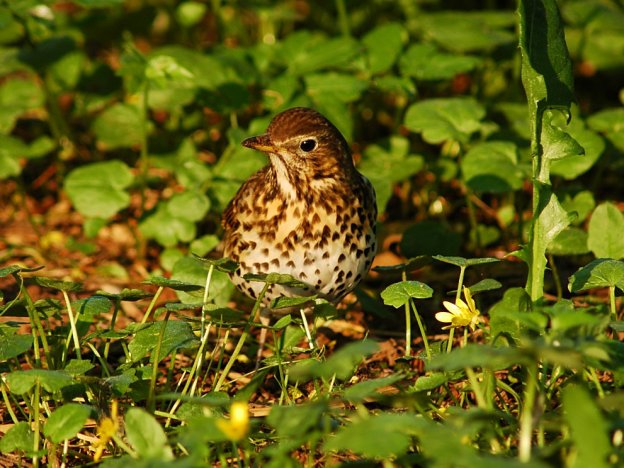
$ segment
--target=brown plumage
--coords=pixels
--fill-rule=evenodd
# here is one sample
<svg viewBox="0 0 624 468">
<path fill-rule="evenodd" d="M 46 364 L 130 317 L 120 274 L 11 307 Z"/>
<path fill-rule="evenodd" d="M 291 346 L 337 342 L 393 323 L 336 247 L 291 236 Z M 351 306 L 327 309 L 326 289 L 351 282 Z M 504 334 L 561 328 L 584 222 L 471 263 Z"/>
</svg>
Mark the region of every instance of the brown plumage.
<svg viewBox="0 0 624 468">
<path fill-rule="evenodd" d="M 245 281 L 242 276 L 247 273 L 287 273 L 310 286 L 302 289 L 278 285 L 272 286 L 265 297 L 265 305 L 274 297 L 317 294 L 335 303 L 355 288 L 369 269 L 376 251 L 375 225 L 377 213 L 374 189 L 368 180 L 355 169 L 347 143 L 339 131 L 321 114 L 309 108 L 292 108 L 275 116 L 265 134 L 247 139 L 242 145 L 267 153 L 271 163 L 246 180 L 230 203 L 223 216 L 224 238 L 224 255 L 238 262 L 240 266 L 231 279 L 241 291 L 252 298 L 257 298 L 263 283 Z"/>
</svg>

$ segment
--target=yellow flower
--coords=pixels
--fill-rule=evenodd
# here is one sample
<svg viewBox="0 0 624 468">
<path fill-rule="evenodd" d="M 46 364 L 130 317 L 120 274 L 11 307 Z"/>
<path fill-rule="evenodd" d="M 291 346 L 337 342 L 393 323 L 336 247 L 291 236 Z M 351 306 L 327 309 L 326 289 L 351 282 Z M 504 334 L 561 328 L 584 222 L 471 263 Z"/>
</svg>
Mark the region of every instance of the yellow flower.
<svg viewBox="0 0 624 468">
<path fill-rule="evenodd" d="M 444 301 L 443 304 L 447 311 L 439 312 L 435 314 L 435 317 L 438 321 L 451 324 L 442 328 L 445 329 L 467 326 L 474 330 L 479 318 L 480 313 L 476 306 L 469 289 L 464 286 L 463 290 L 465 299 L 465 303 L 462 299 L 458 298 L 455 303 Z"/>
<path fill-rule="evenodd" d="M 111 416 L 103 417 L 98 424 L 97 431 L 99 438 L 93 445 L 95 452 L 93 459 L 97 463 L 100 459 L 106 446 L 117 432 L 119 428 L 118 417 L 118 405 L 117 400 L 113 399 L 111 405 Z"/>
<path fill-rule="evenodd" d="M 217 426 L 232 442 L 237 442 L 243 439 L 247 434 L 249 430 L 249 420 L 248 403 L 241 401 L 236 401 L 232 403 L 230 410 L 230 419 L 221 419 L 217 421 Z"/>
</svg>

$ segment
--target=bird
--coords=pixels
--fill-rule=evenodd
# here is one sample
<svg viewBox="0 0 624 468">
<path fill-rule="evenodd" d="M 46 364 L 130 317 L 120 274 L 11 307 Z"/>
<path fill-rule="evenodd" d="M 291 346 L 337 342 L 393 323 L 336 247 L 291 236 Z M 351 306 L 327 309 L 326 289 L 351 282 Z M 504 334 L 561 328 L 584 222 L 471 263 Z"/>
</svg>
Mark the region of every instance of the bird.
<svg viewBox="0 0 624 468">
<path fill-rule="evenodd" d="M 263 299 L 265 309 L 275 298 L 314 295 L 335 304 L 357 286 L 369 270 L 377 249 L 376 227 L 377 213 L 375 191 L 370 181 L 355 168 L 349 146 L 340 131 L 322 114 L 310 108 L 293 107 L 275 115 L 264 134 L 245 139 L 241 145 L 267 154 L 269 163 L 245 181 L 225 210 L 222 219 L 224 248 L 223 254 L 238 263 L 238 269 L 229 275 L 240 292 L 256 300 L 264 286 L 261 282 L 246 280 L 245 274 L 287 273 L 303 284 L 292 285 L 274 284 L 269 286 Z"/>
</svg>

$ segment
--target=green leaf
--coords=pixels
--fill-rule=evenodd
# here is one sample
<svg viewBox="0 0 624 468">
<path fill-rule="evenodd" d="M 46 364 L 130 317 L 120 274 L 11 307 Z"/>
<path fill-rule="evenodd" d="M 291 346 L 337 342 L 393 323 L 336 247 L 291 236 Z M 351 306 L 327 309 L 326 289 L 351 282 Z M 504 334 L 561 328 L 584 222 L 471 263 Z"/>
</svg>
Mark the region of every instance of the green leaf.
<svg viewBox="0 0 624 468">
<path fill-rule="evenodd" d="M 503 286 L 499 281 L 490 278 L 486 278 L 482 280 L 469 287 L 470 292 L 474 295 L 480 292 L 489 291 L 499 289 Z"/>
<path fill-rule="evenodd" d="M 427 370 L 457 371 L 468 367 L 471 368 L 477 367 L 498 370 L 507 368 L 515 364 L 521 364 L 526 360 L 526 356 L 521 350 L 514 348 L 496 348 L 486 345 L 479 345 L 470 343 L 461 348 L 456 348 L 450 353 L 445 353 L 434 356 L 427 365 Z"/>
<path fill-rule="evenodd" d="M 624 121 L 624 109 L 620 107 L 620 108 L 607 109 L 597 112 L 589 117 L 587 121 L 590 128 L 594 130 L 605 134 L 612 144 L 621 151 L 624 151 L 624 130 L 621 125 L 621 122 Z"/>
<path fill-rule="evenodd" d="M 412 44 L 407 51 L 401 56 L 400 63 L 401 74 L 407 76 L 411 76 L 419 80 L 438 80 L 451 79 L 461 73 L 466 73 L 472 70 L 481 63 L 481 59 L 476 57 L 450 54 L 439 51 L 434 45 L 426 43 Z"/>
<path fill-rule="evenodd" d="M 400 308 L 409 302 L 410 298 L 421 299 L 432 297 L 433 289 L 427 285 L 418 281 L 402 281 L 388 286 L 381 294 L 382 299 L 386 305 L 390 305 L 396 308 Z"/>
<path fill-rule="evenodd" d="M 277 434 L 281 437 L 285 437 L 296 440 L 317 428 L 323 417 L 329 409 L 326 401 L 319 401 L 298 405 L 289 406 L 281 405 L 274 405 L 267 417 L 266 422 L 277 430 Z"/>
<path fill-rule="evenodd" d="M 117 293 L 110 293 L 105 291 L 99 290 L 96 293 L 97 295 L 117 300 L 124 301 L 138 301 L 152 296 L 152 294 L 148 292 L 142 290 L 136 289 L 132 289 L 124 288 L 121 292 Z"/>
<path fill-rule="evenodd" d="M 624 292 L 624 262 L 617 260 L 599 258 L 580 268 L 569 278 L 568 289 L 572 292 L 578 292 L 593 288 L 616 287 Z"/>
<path fill-rule="evenodd" d="M 553 161 L 551 165 L 551 173 L 562 177 L 567 180 L 573 180 L 586 172 L 594 166 L 603 153 L 606 147 L 604 140 L 596 133 L 586 128 L 584 123 L 578 118 L 575 118 L 565 130 L 568 136 L 573 139 L 577 147 L 571 149 L 570 154 L 563 159 Z"/>
<path fill-rule="evenodd" d="M 573 467 L 606 467 L 611 465 L 607 460 L 612 451 L 610 439 L 610 425 L 595 404 L 595 398 L 583 387 L 579 385 L 568 385 L 563 390 L 563 402 L 564 416 L 570 427 L 572 440 L 574 441 L 574 453 L 571 458 Z"/>
<path fill-rule="evenodd" d="M 266 283 L 271 285 L 276 284 L 289 286 L 290 287 L 303 288 L 307 287 L 306 283 L 299 280 L 288 274 L 274 273 L 267 274 L 245 274 L 244 277 L 245 280 L 250 281 Z"/>
<path fill-rule="evenodd" d="M 204 260 L 193 257 L 183 257 L 174 264 L 171 278 L 180 281 L 205 287 L 208 266 L 208 262 Z M 215 263 L 215 270 L 212 276 L 208 298 L 208 302 L 214 301 L 216 305 L 221 307 L 226 306 L 232 294 L 234 287 L 227 273 L 221 270 L 222 267 L 229 267 L 234 263 L 229 259 L 221 259 Z M 193 292 L 175 291 L 182 302 L 193 304 L 204 301 L 203 295 L 204 291 L 203 289 Z"/>
<path fill-rule="evenodd" d="M 0 452 L 7 453 L 18 451 L 26 453 L 31 453 L 33 449 L 35 440 L 33 431 L 32 431 L 28 422 L 24 421 L 20 421 L 13 426 L 4 434 L 0 440 Z"/>
<path fill-rule="evenodd" d="M 334 99 L 347 103 L 357 100 L 368 86 L 366 82 L 352 75 L 331 72 L 306 75 L 304 78 L 307 94 L 313 99 L 320 97 Z"/>
<path fill-rule="evenodd" d="M 451 264 L 460 267 L 467 267 L 474 266 L 491 263 L 498 262 L 501 260 L 493 257 L 488 257 L 472 258 L 468 259 L 461 257 L 438 255 L 432 256 L 436 260 Z"/>
<path fill-rule="evenodd" d="M 177 21 L 182 27 L 187 28 L 194 26 L 200 22 L 206 13 L 207 9 L 207 5 L 196 1 L 185 1 L 176 7 L 175 16 Z"/>
<path fill-rule="evenodd" d="M 45 277 L 37 276 L 34 281 L 40 286 L 54 289 L 67 292 L 74 292 L 82 290 L 82 284 L 76 282 L 64 281 Z"/>
<path fill-rule="evenodd" d="M 92 410 L 91 406 L 75 403 L 67 403 L 56 409 L 49 417 L 44 427 L 44 433 L 47 438 L 54 443 L 60 443 L 65 440 L 73 438 L 84 425 Z"/>
<path fill-rule="evenodd" d="M 194 291 L 201 290 L 202 286 L 194 284 L 172 279 L 162 277 L 158 276 L 155 276 L 143 281 L 143 284 L 150 284 L 155 285 L 161 287 L 167 287 L 175 290 L 182 291 Z"/>
<path fill-rule="evenodd" d="M 112 304 L 109 298 L 99 295 L 95 295 L 72 302 L 72 306 L 75 311 L 82 316 L 94 316 L 106 313 L 110 310 Z"/>
<path fill-rule="evenodd" d="M 199 341 L 194 334 L 191 326 L 189 323 L 177 320 L 167 320 L 159 355 L 160 361 L 177 349 L 189 349 L 197 346 Z M 133 339 L 127 347 L 132 357 L 132 362 L 136 362 L 142 359 L 149 353 L 154 350 L 157 345 L 161 331 L 166 322 L 161 321 L 149 324 L 137 332 Z"/>
<path fill-rule="evenodd" d="M 162 246 L 171 247 L 180 242 L 191 242 L 196 236 L 196 222 L 204 218 L 210 207 L 210 203 L 205 194 L 193 191 L 187 191 L 175 195 L 168 200 L 159 203 L 155 212 L 148 216 L 139 224 L 139 228 L 146 237 L 156 239 Z"/>
<path fill-rule="evenodd" d="M 92 129 L 97 139 L 99 147 L 104 150 L 111 150 L 119 148 L 138 146 L 141 144 L 143 131 L 143 119 L 139 110 L 136 106 L 123 103 L 117 103 L 112 106 L 100 114 L 94 121 L 92 125 Z M 149 123 L 145 124 L 149 127 Z"/>
<path fill-rule="evenodd" d="M 67 386 L 73 384 L 73 379 L 69 374 L 63 371 L 59 371 L 40 369 L 32 369 L 24 371 L 14 371 L 6 375 L 7 382 L 12 393 L 17 394 L 23 394 L 32 389 L 36 384 L 40 384 L 47 392 L 53 393 L 58 391 Z"/>
<path fill-rule="evenodd" d="M 563 208 L 569 213 L 576 213 L 576 217 L 573 222 L 574 225 L 582 224 L 595 207 L 596 203 L 592 192 L 588 190 L 584 190 L 577 193 L 572 197 L 570 195 L 566 194 L 560 197 L 560 202 Z"/>
<path fill-rule="evenodd" d="M 270 308 L 273 309 L 279 309 L 295 307 L 300 307 L 315 300 L 317 296 L 313 294 L 312 296 L 300 297 L 279 297 L 271 301 Z"/>
<path fill-rule="evenodd" d="M 7 135 L 0 134 L 0 180 L 20 174 L 22 169 L 20 163 L 20 159 L 24 158 L 29 159 L 34 159 L 43 156 L 53 150 L 55 146 L 54 141 L 47 137 L 41 137 L 29 144 L 17 138 Z"/>
<path fill-rule="evenodd" d="M 64 371 L 73 376 L 82 375 L 87 373 L 87 372 L 95 367 L 91 362 L 87 360 L 71 359 L 67 365 L 65 366 Z"/>
<path fill-rule="evenodd" d="M 422 418 L 409 414 L 382 413 L 365 419 L 359 419 L 340 429 L 335 436 L 326 442 L 324 448 L 329 451 L 340 451 L 347 450 L 363 456 L 378 459 L 394 458 L 406 453 L 411 443 L 412 435 L 429 423 Z M 380 435 L 383 435 L 383 443 L 380 443 Z"/>
<path fill-rule="evenodd" d="M 8 134 L 13 130 L 18 118 L 28 111 L 43 107 L 45 100 L 44 94 L 40 86 L 34 80 L 18 79 L 8 79 L 0 84 L 0 134 Z"/>
<path fill-rule="evenodd" d="M 534 136 L 541 125 L 542 114 L 538 114 L 538 106 L 541 113 L 547 108 L 559 108 L 568 111 L 574 99 L 572 64 L 568 52 L 565 40 L 563 26 L 555 0 L 521 0 L 518 9 L 520 17 L 520 47 L 522 59 L 522 80 L 528 99 L 530 119 Z M 540 141 L 536 137 L 531 140 Z"/>
<path fill-rule="evenodd" d="M 423 375 L 417 378 L 417 379 L 413 386 L 410 387 L 410 392 L 415 392 L 430 391 L 435 389 L 448 382 L 450 379 L 451 374 L 438 372 L 434 372 L 427 375 Z"/>
<path fill-rule="evenodd" d="M 210 202 L 204 193 L 193 191 L 184 191 L 186 192 L 176 194 L 169 199 L 167 205 L 167 209 L 170 216 L 184 219 L 195 222 L 203 219 L 210 208 Z"/>
<path fill-rule="evenodd" d="M 547 252 L 554 255 L 579 255 L 587 253 L 590 251 L 588 247 L 588 235 L 583 229 L 572 227 L 568 227 L 558 234 L 548 247 Z"/>
<path fill-rule="evenodd" d="M 375 188 L 377 204 L 380 211 L 384 211 L 396 183 L 407 179 L 424 168 L 424 158 L 419 155 L 410 154 L 410 144 L 408 139 L 400 136 L 393 136 L 379 143 L 368 146 L 363 153 L 363 158 L 357 169 L 368 178 Z"/>
<path fill-rule="evenodd" d="M 474 145 L 461 160 L 461 169 L 466 185 L 476 192 L 505 193 L 521 188 L 528 175 L 518 164 L 517 148 L 513 143 L 506 141 L 490 141 Z"/>
<path fill-rule="evenodd" d="M 432 13 L 420 13 L 417 17 L 422 36 L 431 39 L 448 50 L 459 52 L 487 51 L 513 43 L 515 36 L 511 29 L 516 22 L 512 11 L 485 11 L 443 11 Z"/>
<path fill-rule="evenodd" d="M 403 26 L 397 23 L 389 22 L 376 27 L 362 38 L 362 42 L 366 49 L 368 61 L 368 71 L 372 74 L 382 73 L 390 69 L 395 62 L 401 51 L 405 34 Z"/>
<path fill-rule="evenodd" d="M 118 160 L 94 163 L 77 168 L 70 172 L 65 179 L 65 189 L 71 201 L 79 212 L 87 217 L 109 218 L 130 205 L 130 195 L 124 190 L 133 182 L 133 176 L 129 168 L 122 162 Z"/>
<path fill-rule="evenodd" d="M 283 46 L 283 55 L 287 58 L 288 70 L 289 73 L 300 76 L 306 76 L 312 72 L 328 68 L 336 68 L 346 64 L 355 58 L 360 51 L 360 46 L 354 39 L 347 37 L 342 37 L 331 39 L 314 38 L 305 30 L 301 36 L 292 33 Z"/>
<path fill-rule="evenodd" d="M 8 360 L 20 355 L 32 348 L 33 344 L 33 337 L 30 335 L 20 335 L 16 334 L 12 335 L 5 335 L 0 328 L 0 362 Z"/>
<path fill-rule="evenodd" d="M 552 164 L 567 159 L 573 156 L 579 156 L 584 161 L 585 153 L 583 148 L 564 128 L 565 122 L 559 122 L 563 117 L 561 113 L 555 113 L 548 110 L 544 112 L 542 124 L 541 143 L 543 148 L 542 155 L 544 164 L 549 164 L 552 170 Z"/>
<path fill-rule="evenodd" d="M 465 97 L 457 97 L 453 98 L 439 98 L 424 100 L 416 103 L 409 107 L 405 116 L 404 123 L 407 128 L 413 132 L 420 133 L 425 141 L 432 144 L 438 144 L 448 140 L 453 140 L 465 143 L 469 141 L 471 135 L 481 129 L 482 125 L 481 121 L 485 115 L 485 110 L 481 104 L 473 98 Z"/>
<path fill-rule="evenodd" d="M 139 456 L 144 459 L 152 459 L 160 462 L 164 462 L 173 460 L 174 456 L 171 448 L 168 444 L 167 437 L 162 427 L 154 417 L 144 410 L 138 407 L 134 407 L 129 409 L 124 418 L 126 434 L 128 440 Z"/>
<path fill-rule="evenodd" d="M 609 202 L 604 202 L 597 207 L 594 211 L 589 222 L 588 229 L 588 248 L 598 257 L 619 259 L 624 257 L 624 237 L 621 232 L 624 232 L 624 217 L 617 207 L 613 204 Z"/>
<path fill-rule="evenodd" d="M 320 362 L 313 360 L 301 361 L 291 368 L 290 375 L 296 379 L 300 379 L 314 377 L 329 379 L 334 376 L 340 380 L 348 379 L 353 373 L 357 365 L 361 362 L 363 358 L 375 352 L 379 349 L 379 345 L 371 340 L 350 343 L 341 348 L 332 355 L 324 362 Z"/>
</svg>

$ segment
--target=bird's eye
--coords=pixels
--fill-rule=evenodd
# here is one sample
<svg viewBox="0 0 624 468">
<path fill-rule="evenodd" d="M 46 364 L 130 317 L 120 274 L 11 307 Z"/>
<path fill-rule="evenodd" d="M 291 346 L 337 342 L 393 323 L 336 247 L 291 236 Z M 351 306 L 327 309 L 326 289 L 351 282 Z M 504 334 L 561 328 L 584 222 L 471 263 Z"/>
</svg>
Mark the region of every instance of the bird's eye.
<svg viewBox="0 0 624 468">
<path fill-rule="evenodd" d="M 312 139 L 308 139 L 301 141 L 300 146 L 301 150 L 305 151 L 303 152 L 308 152 L 312 151 L 316 148 L 317 144 L 316 140 Z"/>
</svg>

